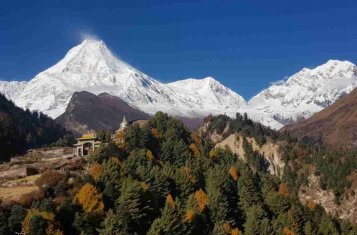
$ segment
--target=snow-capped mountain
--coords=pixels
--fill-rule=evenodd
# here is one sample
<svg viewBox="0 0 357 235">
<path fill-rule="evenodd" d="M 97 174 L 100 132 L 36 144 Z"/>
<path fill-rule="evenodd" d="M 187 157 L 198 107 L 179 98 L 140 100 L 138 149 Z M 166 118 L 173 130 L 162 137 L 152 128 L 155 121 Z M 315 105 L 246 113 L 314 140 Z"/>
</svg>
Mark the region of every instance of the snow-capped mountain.
<svg viewBox="0 0 357 235">
<path fill-rule="evenodd" d="M 249 109 L 254 109 L 266 116 L 273 118 L 280 123 L 281 126 L 295 122 L 300 119 L 304 119 L 309 117 L 332 104 L 342 96 L 351 92 L 357 85 L 357 67 L 349 61 L 342 61 L 330 60 L 325 64 L 313 69 L 309 69 L 305 68 L 292 76 L 282 85 L 271 85 L 268 89 L 264 90 L 250 100 L 248 105 Z"/>
<path fill-rule="evenodd" d="M 86 40 L 81 44 L 71 49 L 59 63 L 39 74 L 26 85 L 24 89 L 20 88 L 11 91 L 5 90 L 5 93 L 18 94 L 9 96 L 18 106 L 32 110 L 39 110 L 55 118 L 64 112 L 74 91 L 87 91 L 97 94 L 106 92 L 119 97 L 131 105 L 151 115 L 158 111 L 164 111 L 174 116 L 191 117 L 202 117 L 210 113 L 221 113 L 227 110 L 234 110 L 246 106 L 246 101 L 241 97 L 212 78 L 208 78 L 200 80 L 190 79 L 174 83 L 164 84 L 144 74 L 122 61 L 109 50 L 103 41 Z"/>
<path fill-rule="evenodd" d="M 83 43 L 71 49 L 62 60 L 50 68 L 40 73 L 34 78 L 28 82 L 0 82 L 0 91 L 15 102 L 18 106 L 43 112 L 54 118 L 64 113 L 73 93 L 77 91 L 87 91 L 97 95 L 104 92 L 119 97 L 133 107 L 150 114 L 162 111 L 174 116 L 183 117 L 203 117 L 209 114 L 226 114 L 230 116 L 235 116 L 236 112 L 246 112 L 254 120 L 278 130 L 285 125 L 294 122 L 300 118 L 306 118 L 335 102 L 341 96 L 348 93 L 357 86 L 357 69 L 355 65 L 349 62 L 331 61 L 314 69 L 304 69 L 291 77 L 283 85 L 274 85 L 263 91 L 253 98 L 247 103 L 241 96 L 210 77 L 203 79 L 188 79 L 166 84 L 160 82 L 137 70 L 121 60 L 109 50 L 103 41 L 85 40 Z"/>
<path fill-rule="evenodd" d="M 27 82 L 23 82 L 11 81 L 12 82 L 4 81 L 0 81 L 0 93 L 5 94 L 5 96 L 9 99 L 13 100 L 20 95 L 26 86 L 27 84 Z"/>
</svg>

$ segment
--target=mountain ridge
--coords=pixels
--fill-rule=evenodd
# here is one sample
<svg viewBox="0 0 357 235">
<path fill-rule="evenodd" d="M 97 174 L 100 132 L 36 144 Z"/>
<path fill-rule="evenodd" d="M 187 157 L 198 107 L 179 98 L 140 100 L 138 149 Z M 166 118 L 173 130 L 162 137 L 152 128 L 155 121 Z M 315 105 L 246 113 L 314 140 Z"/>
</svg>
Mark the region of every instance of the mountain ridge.
<svg viewBox="0 0 357 235">
<path fill-rule="evenodd" d="M 165 112 L 172 116 L 191 118 L 202 118 L 210 114 L 216 115 L 223 114 L 234 117 L 236 112 L 247 113 L 253 120 L 278 130 L 285 125 L 307 118 L 329 105 L 345 94 L 349 93 L 357 84 L 356 80 L 352 77 L 357 75 L 357 67 L 352 63 L 332 60 L 314 69 L 304 69 L 290 77 L 283 85 L 274 85 L 264 90 L 247 102 L 243 97 L 223 85 L 213 78 L 195 79 L 191 78 L 165 84 L 160 82 L 141 72 L 121 60 L 112 52 L 108 48 L 103 41 L 85 40 L 81 44 L 71 49 L 62 60 L 50 68 L 36 75 L 34 79 L 22 84 L 4 82 L 0 84 L 0 91 L 15 102 L 20 107 L 43 112 L 54 118 L 64 113 L 73 93 L 79 91 L 87 91 L 97 95 L 106 92 L 120 98 L 134 108 L 142 111 L 151 115 L 159 111 Z M 335 88 L 342 81 L 342 87 Z"/>
</svg>

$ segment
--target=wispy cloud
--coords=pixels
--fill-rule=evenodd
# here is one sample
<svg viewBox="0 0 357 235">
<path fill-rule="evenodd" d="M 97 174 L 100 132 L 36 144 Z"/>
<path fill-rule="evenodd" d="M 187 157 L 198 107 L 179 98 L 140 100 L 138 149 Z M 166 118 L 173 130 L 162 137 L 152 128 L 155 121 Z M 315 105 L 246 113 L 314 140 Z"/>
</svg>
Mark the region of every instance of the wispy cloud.
<svg viewBox="0 0 357 235">
<path fill-rule="evenodd" d="M 277 80 L 269 83 L 272 85 L 280 85 L 284 84 L 289 77 L 287 76 L 286 75 L 283 79 Z"/>
<path fill-rule="evenodd" d="M 75 38 L 80 42 L 81 42 L 87 39 L 97 40 L 97 41 L 101 40 L 98 34 L 93 31 L 95 30 L 88 28 L 76 28 L 74 31 Z"/>
<path fill-rule="evenodd" d="M 285 83 L 285 80 L 283 79 L 279 80 L 277 80 L 269 83 L 272 85 L 281 85 Z"/>
</svg>

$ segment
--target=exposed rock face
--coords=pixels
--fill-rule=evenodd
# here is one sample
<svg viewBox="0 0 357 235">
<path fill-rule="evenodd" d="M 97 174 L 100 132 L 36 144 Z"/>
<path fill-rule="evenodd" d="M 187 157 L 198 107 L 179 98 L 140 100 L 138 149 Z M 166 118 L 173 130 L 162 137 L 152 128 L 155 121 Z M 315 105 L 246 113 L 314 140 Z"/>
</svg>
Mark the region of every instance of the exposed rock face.
<svg viewBox="0 0 357 235">
<path fill-rule="evenodd" d="M 340 205 L 337 205 L 335 201 L 335 196 L 331 190 L 322 190 L 320 186 L 320 182 L 319 178 L 313 174 L 311 174 L 308 179 L 309 181 L 309 187 L 303 186 L 301 187 L 299 193 L 299 198 L 302 203 L 307 204 L 312 201 L 316 204 L 320 204 L 321 206 L 325 208 L 326 212 L 338 217 L 344 220 L 348 220 L 353 223 L 357 223 L 357 198 L 355 186 L 351 186 L 354 193 L 349 193 L 348 197 L 344 196 L 342 200 Z"/>
<path fill-rule="evenodd" d="M 283 172 L 283 169 L 285 165 L 281 159 L 281 155 L 278 150 L 280 146 L 269 141 L 265 144 L 260 147 L 253 138 L 247 138 L 247 140 L 252 146 L 253 150 L 258 152 L 260 154 L 269 162 L 269 166 L 268 171 L 272 174 L 277 176 L 281 176 Z M 222 141 L 216 144 L 216 148 L 228 146 L 232 151 L 232 152 L 237 154 L 242 161 L 246 161 L 245 153 L 243 147 L 243 138 L 244 138 L 241 134 L 235 133 L 237 134 L 232 134 Z"/>
<path fill-rule="evenodd" d="M 130 106 L 119 98 L 105 93 L 100 94 L 97 96 L 88 92 L 83 91 L 74 93 L 65 113 L 56 119 L 57 122 L 63 125 L 67 129 L 72 131 L 78 135 L 88 132 L 93 132 L 101 130 L 115 130 L 119 128 L 119 125 L 125 116 L 129 122 L 139 119 L 150 119 L 149 115 Z"/>
</svg>

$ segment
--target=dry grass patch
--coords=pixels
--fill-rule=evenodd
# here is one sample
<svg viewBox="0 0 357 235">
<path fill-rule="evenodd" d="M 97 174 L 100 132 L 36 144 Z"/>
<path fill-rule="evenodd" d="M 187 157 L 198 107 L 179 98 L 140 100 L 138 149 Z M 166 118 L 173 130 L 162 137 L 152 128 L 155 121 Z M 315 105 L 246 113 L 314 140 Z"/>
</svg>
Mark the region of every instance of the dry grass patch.
<svg viewBox="0 0 357 235">
<path fill-rule="evenodd" d="M 6 188 L 0 187 L 0 197 L 1 199 L 10 200 L 15 200 L 20 199 L 21 196 L 28 193 L 38 190 L 38 187 L 36 186 L 20 186 L 16 187 L 12 187 Z"/>
<path fill-rule="evenodd" d="M 37 175 L 27 176 L 27 177 L 15 180 L 8 181 L 8 183 L 14 184 L 18 184 L 30 182 L 34 182 L 39 178 L 41 177 L 41 174 L 39 174 Z"/>
</svg>

